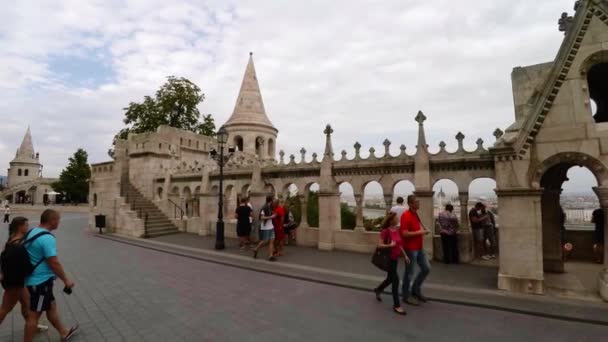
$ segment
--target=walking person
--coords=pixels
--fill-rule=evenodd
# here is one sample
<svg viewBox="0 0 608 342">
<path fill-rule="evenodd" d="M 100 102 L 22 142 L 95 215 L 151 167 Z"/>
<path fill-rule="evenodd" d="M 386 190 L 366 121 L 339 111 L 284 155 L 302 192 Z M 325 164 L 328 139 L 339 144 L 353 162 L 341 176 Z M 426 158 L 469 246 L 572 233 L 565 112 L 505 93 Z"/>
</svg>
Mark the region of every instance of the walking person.
<svg viewBox="0 0 608 342">
<path fill-rule="evenodd" d="M 275 199 L 273 206 L 274 217 L 273 222 L 275 234 L 275 256 L 283 256 L 283 246 L 285 238 L 284 223 L 285 211 L 281 200 Z"/>
<path fill-rule="evenodd" d="M 6 203 L 4 210 L 4 218 L 3 223 L 9 223 L 10 217 L 10 211 L 11 213 L 10 206 L 7 204 Z"/>
<path fill-rule="evenodd" d="M 274 244 L 275 234 L 274 230 L 273 221 L 275 215 L 272 208 L 273 196 L 267 196 L 266 203 L 262 208 L 259 215 L 260 223 L 260 241 L 254 249 L 253 258 L 257 260 L 259 249 L 265 245 L 268 245 L 269 251 L 269 261 L 276 261 L 274 254 Z"/>
<path fill-rule="evenodd" d="M 0 257 L 1 262 L 2 278 L 1 282 L 4 292 L 0 309 L 0 325 L 17 303 L 20 302 L 22 316 L 27 319 L 29 304 L 29 294 L 25 286 L 25 279 L 27 270 L 33 267 L 30 263 L 24 244 L 33 242 L 37 237 L 28 234 L 29 225 L 26 217 L 15 217 L 9 225 L 9 237 L 4 249 Z M 44 331 L 48 330 L 48 326 L 42 325 L 38 325 L 38 331 Z"/>
<path fill-rule="evenodd" d="M 403 246 L 406 254 L 411 263 L 406 264 L 402 289 L 402 295 L 403 301 L 411 305 L 418 305 L 422 302 L 428 302 L 427 298 L 422 295 L 421 288 L 424 281 L 430 272 L 430 267 L 427 258 L 423 249 L 423 236 L 430 233 L 427 229 L 423 227 L 419 218 L 418 213 L 420 203 L 414 194 L 407 197 L 407 202 L 409 209 L 402 214 L 400 221 L 400 230 L 403 240 Z M 415 265 L 418 265 L 419 271 L 411 286 L 410 284 L 412 278 Z"/>
<path fill-rule="evenodd" d="M 444 263 L 449 264 L 455 264 L 459 263 L 458 237 L 457 232 L 459 225 L 457 216 L 453 212 L 454 208 L 451 204 L 447 204 L 444 211 L 441 212 L 438 216 L 438 220 L 440 227 L 440 234 L 442 243 L 443 259 Z"/>
<path fill-rule="evenodd" d="M 397 227 L 400 227 L 400 223 L 401 217 L 403 214 L 407 209 L 404 205 L 404 198 L 402 197 L 397 197 L 396 200 L 396 205 L 391 208 L 390 211 L 396 214 L 397 222 Z"/>
<path fill-rule="evenodd" d="M 379 240 L 378 245 L 379 248 L 391 248 L 389 269 L 387 272 L 387 277 L 374 291 L 377 300 L 381 302 L 382 301 L 381 294 L 390 284 L 391 286 L 394 312 L 400 315 L 406 315 L 406 311 L 401 307 L 399 299 L 399 277 L 397 271 L 398 261 L 402 254 L 407 265 L 410 261 L 402 248 L 402 238 L 397 225 L 397 214 L 393 212 L 388 212 L 382 224 L 382 229 Z"/>
<path fill-rule="evenodd" d="M 250 238 L 252 225 L 252 220 L 253 216 L 252 209 L 247 204 L 247 198 L 244 197 L 240 199 L 240 205 L 236 208 L 235 213 L 235 217 L 237 221 L 237 234 L 239 241 L 239 245 L 242 250 L 250 247 L 251 242 Z"/>
<path fill-rule="evenodd" d="M 32 229 L 28 235 L 34 236 L 40 235 L 36 240 L 26 246 L 31 263 L 36 266 L 33 271 L 26 279 L 25 284 L 29 292 L 30 304 L 25 325 L 24 342 L 32 342 L 41 315 L 44 311 L 49 321 L 59 333 L 63 341 L 69 340 L 76 332 L 78 328 L 77 324 L 68 329 L 61 322 L 53 293 L 53 285 L 56 277 L 60 278 L 67 289 L 73 288 L 74 284 L 67 276 L 57 256 L 56 243 L 55 237 L 50 233 L 59 228 L 60 218 L 59 213 L 48 208 L 42 214 L 40 220 L 40 226 Z"/>
</svg>

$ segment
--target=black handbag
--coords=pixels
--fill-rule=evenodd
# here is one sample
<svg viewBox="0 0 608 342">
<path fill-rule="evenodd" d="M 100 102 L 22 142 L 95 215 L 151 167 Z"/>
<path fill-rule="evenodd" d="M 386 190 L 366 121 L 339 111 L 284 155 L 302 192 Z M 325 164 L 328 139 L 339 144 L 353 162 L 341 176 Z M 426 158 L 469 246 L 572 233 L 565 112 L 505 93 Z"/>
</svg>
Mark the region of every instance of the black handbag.
<svg viewBox="0 0 608 342">
<path fill-rule="evenodd" d="M 381 248 L 377 247 L 372 257 L 371 261 L 375 266 L 384 271 L 388 271 L 390 267 L 391 255 L 391 248 Z M 390 240 L 386 239 L 385 244 L 389 244 Z"/>
</svg>

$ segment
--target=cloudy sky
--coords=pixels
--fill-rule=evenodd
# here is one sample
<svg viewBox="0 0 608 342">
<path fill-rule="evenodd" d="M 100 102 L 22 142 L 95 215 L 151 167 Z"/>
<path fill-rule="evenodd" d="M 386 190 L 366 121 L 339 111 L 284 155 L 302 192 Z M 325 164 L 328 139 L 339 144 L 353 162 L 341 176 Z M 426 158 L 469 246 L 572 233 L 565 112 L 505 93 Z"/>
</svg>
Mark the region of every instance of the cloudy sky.
<svg viewBox="0 0 608 342">
<path fill-rule="evenodd" d="M 564 34 L 557 31 L 557 19 L 562 11 L 572 11 L 573 0 L 476 0 L 288 1 L 242 1 L 72 0 L 34 1 L 22 0 L 0 10 L 0 167 L 6 169 L 29 124 L 33 132 L 35 148 L 40 152 L 45 176 L 57 176 L 78 146 L 88 150 L 91 162 L 105 161 L 114 134 L 122 127 L 123 109 L 128 103 L 154 93 L 168 75 L 185 76 L 199 85 L 207 95 L 200 111 L 213 114 L 218 124 L 224 122 L 232 111 L 249 53 L 253 50 L 256 67 L 268 115 L 280 132 L 278 144 L 288 155 L 305 146 L 309 152 L 322 152 L 324 124 L 333 124 L 335 151 L 347 150 L 352 157 L 355 140 L 380 152 L 385 137 L 392 141 L 395 154 L 402 143 L 414 152 L 417 126 L 413 119 L 418 110 L 425 111 L 427 137 L 433 151 L 442 139 L 448 143 L 448 150 L 456 148 L 455 134 L 462 130 L 471 149 L 478 137 L 492 145 L 494 128 L 505 128 L 514 120 L 510 76 L 511 68 L 553 60 Z M 580 176 L 582 184 L 587 184 L 590 177 Z"/>
</svg>

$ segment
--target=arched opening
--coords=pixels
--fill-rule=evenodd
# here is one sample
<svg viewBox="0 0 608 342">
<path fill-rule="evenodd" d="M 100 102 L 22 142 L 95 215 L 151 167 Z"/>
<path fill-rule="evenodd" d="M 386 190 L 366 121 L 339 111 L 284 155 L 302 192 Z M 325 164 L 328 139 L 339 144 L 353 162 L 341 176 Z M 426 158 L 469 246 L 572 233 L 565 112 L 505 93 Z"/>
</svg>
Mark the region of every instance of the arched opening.
<svg viewBox="0 0 608 342">
<path fill-rule="evenodd" d="M 395 198 L 402 197 L 404 200 L 404 204 L 407 208 L 407 196 L 411 195 L 415 192 L 415 187 L 411 181 L 406 180 L 402 180 L 398 182 L 393 186 L 393 192 L 395 200 L 397 199 Z"/>
<path fill-rule="evenodd" d="M 245 184 L 241 189 L 240 194 L 243 197 L 249 197 L 250 190 L 250 186 L 249 184 Z"/>
<path fill-rule="evenodd" d="M 295 184 L 291 183 L 284 188 L 283 195 L 285 206 L 285 208 L 289 210 L 293 216 L 296 223 L 301 222 L 302 212 L 302 203 L 299 194 L 299 189 Z"/>
<path fill-rule="evenodd" d="M 265 192 L 272 195 L 274 197 L 276 197 L 277 196 L 275 188 L 272 184 L 268 183 L 264 185 L 264 192 Z"/>
<path fill-rule="evenodd" d="M 363 198 L 362 202 L 363 206 L 363 223 L 366 230 L 371 231 L 379 231 L 380 229 L 381 222 L 386 212 L 391 208 L 387 208 L 382 187 L 377 181 L 369 181 L 363 188 Z"/>
<path fill-rule="evenodd" d="M 15 203 L 21 204 L 23 203 L 27 203 L 27 194 L 25 190 L 23 190 L 16 193 Z"/>
<path fill-rule="evenodd" d="M 18 176 L 22 176 L 22 169 L 18 169 Z"/>
<path fill-rule="evenodd" d="M 163 187 L 158 187 L 157 190 L 156 194 L 157 196 L 156 195 L 157 200 L 162 200 L 163 192 Z"/>
<path fill-rule="evenodd" d="M 362 206 L 357 206 L 357 202 L 354 195 L 354 189 L 351 184 L 347 182 L 344 182 L 339 185 L 340 196 L 341 222 L 341 229 L 351 230 L 355 229 L 355 227 L 359 226 L 363 227 L 363 223 Z M 358 215 L 360 216 L 359 219 L 360 222 L 358 222 Z"/>
<path fill-rule="evenodd" d="M 272 138 L 268 140 L 267 152 L 267 156 L 270 158 L 274 159 L 275 155 L 275 142 Z"/>
<path fill-rule="evenodd" d="M 29 169 L 25 169 L 24 172 L 24 176 L 27 176 L 25 177 L 29 176 Z"/>
<path fill-rule="evenodd" d="M 244 151 L 244 142 L 242 137 L 237 135 L 237 136 L 234 137 L 233 142 L 234 145 L 237 151 Z"/>
<path fill-rule="evenodd" d="M 453 181 L 449 179 L 440 179 L 434 184 L 432 189 L 434 193 L 433 204 L 433 212 L 435 220 L 434 223 L 435 234 L 440 234 L 440 227 L 437 219 L 440 212 L 444 211 L 447 204 L 451 204 L 454 208 L 453 213 L 458 215 L 460 207 L 459 202 L 458 192 L 458 188 L 457 184 Z"/>
<path fill-rule="evenodd" d="M 219 186 L 217 185 L 213 185 L 211 188 L 210 193 L 213 195 L 218 195 L 219 193 Z"/>
<path fill-rule="evenodd" d="M 263 158 L 264 148 L 264 139 L 261 137 L 257 137 L 255 140 L 255 148 L 256 154 L 259 158 Z"/>
<path fill-rule="evenodd" d="M 183 188 L 182 193 L 182 208 L 185 212 L 186 217 L 191 217 L 192 215 L 191 209 L 192 207 L 191 203 L 192 197 L 191 189 L 187 186 Z"/>
<path fill-rule="evenodd" d="M 589 88 L 589 94 L 591 99 L 595 104 L 595 112 L 592 112 L 595 122 L 599 123 L 604 122 L 608 122 L 608 63 L 605 62 L 594 65 L 588 72 L 587 77 Z"/>
<path fill-rule="evenodd" d="M 309 227 L 319 227 L 319 207 L 318 194 L 320 187 L 318 183 L 313 183 L 308 185 L 306 190 L 307 198 L 307 222 Z"/>
<path fill-rule="evenodd" d="M 498 222 L 499 212 L 497 204 L 498 203 L 495 191 L 496 187 L 496 180 L 489 178 L 477 178 L 470 183 L 468 189 L 468 197 L 466 201 L 466 205 L 468 210 L 467 216 L 468 226 L 471 227 L 473 238 L 473 246 L 474 256 L 482 260 L 486 263 L 497 264 L 497 259 L 499 252 L 498 248 L 500 237 L 500 232 Z M 476 222 L 472 221 L 473 216 L 476 221 L 477 217 L 482 221 Z M 477 203 L 481 203 L 481 209 L 477 208 Z"/>
</svg>

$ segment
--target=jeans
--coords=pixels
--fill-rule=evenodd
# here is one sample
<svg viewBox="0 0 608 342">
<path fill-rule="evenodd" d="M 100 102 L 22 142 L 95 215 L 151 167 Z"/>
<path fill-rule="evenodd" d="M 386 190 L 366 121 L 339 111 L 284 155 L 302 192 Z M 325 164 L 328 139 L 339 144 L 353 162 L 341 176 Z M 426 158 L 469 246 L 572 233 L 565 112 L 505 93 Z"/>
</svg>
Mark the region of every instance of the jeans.
<svg viewBox="0 0 608 342">
<path fill-rule="evenodd" d="M 392 286 L 392 293 L 394 309 L 400 307 L 399 298 L 399 277 L 397 271 L 397 267 L 398 261 L 396 258 L 395 260 L 391 259 L 390 261 L 389 268 L 386 279 L 374 290 L 378 293 L 382 292 L 390 283 Z"/>
<path fill-rule="evenodd" d="M 410 295 L 421 296 L 421 288 L 422 284 L 430 272 L 430 267 L 425 254 L 423 250 L 416 251 L 405 251 L 410 260 L 410 264 L 406 264 L 403 283 L 402 286 L 402 298 L 407 299 Z M 417 263 L 419 271 L 410 288 L 410 281 L 413 275 L 414 268 Z"/>
<path fill-rule="evenodd" d="M 448 264 L 453 263 L 458 263 L 459 261 L 458 241 L 458 237 L 456 234 L 452 235 L 442 233 L 441 236 L 444 263 Z"/>
</svg>

